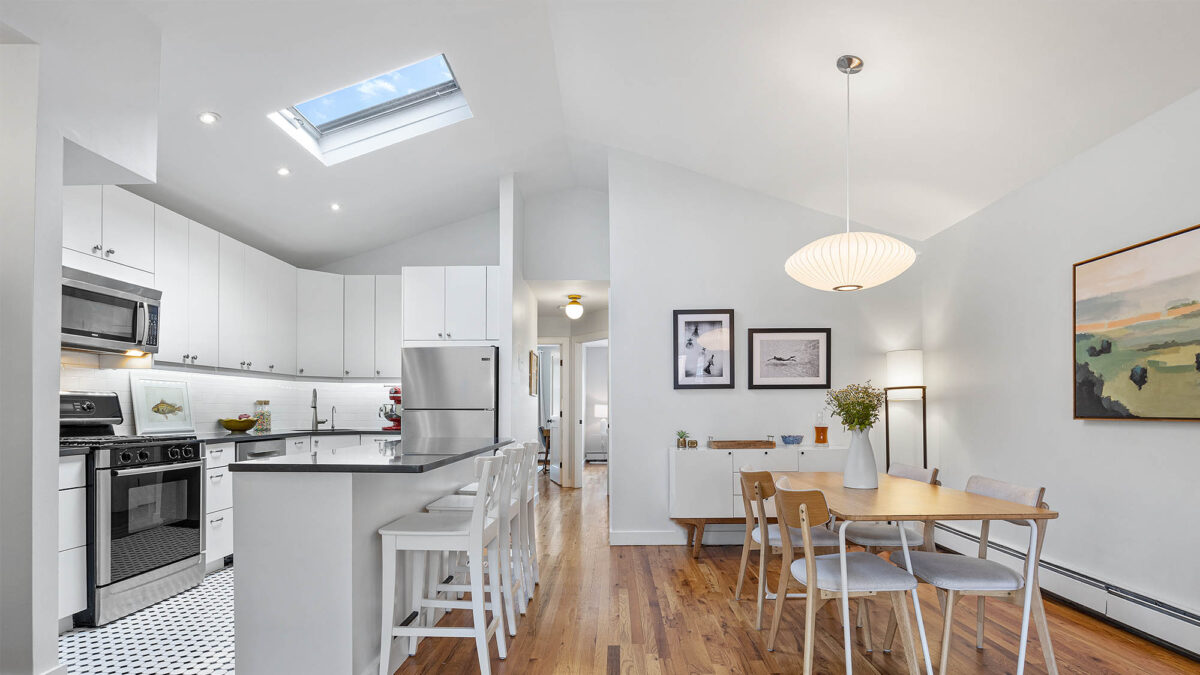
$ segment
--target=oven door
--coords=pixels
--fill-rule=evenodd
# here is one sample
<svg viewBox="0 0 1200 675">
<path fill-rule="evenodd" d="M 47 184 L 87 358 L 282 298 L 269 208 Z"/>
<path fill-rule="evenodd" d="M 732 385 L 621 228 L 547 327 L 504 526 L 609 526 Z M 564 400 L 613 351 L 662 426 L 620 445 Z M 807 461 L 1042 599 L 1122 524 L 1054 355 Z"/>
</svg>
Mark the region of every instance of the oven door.
<svg viewBox="0 0 1200 675">
<path fill-rule="evenodd" d="M 105 352 L 123 352 L 134 350 L 145 352 L 157 352 L 158 315 L 159 311 L 158 292 L 70 269 L 65 267 L 61 290 L 61 334 L 63 347 Z"/>
<path fill-rule="evenodd" d="M 204 549 L 203 502 L 203 462 L 198 462 L 97 470 L 96 537 L 96 585 L 101 588 L 202 553 Z"/>
</svg>

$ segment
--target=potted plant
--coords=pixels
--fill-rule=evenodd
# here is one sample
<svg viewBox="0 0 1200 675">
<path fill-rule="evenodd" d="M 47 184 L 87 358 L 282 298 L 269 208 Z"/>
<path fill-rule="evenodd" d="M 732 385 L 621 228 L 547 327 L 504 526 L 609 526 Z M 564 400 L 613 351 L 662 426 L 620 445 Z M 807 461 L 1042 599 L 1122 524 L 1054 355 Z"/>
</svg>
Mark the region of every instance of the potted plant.
<svg viewBox="0 0 1200 675">
<path fill-rule="evenodd" d="M 676 432 L 677 440 L 677 448 L 686 448 L 689 436 L 688 432 L 684 430 L 679 430 Z"/>
<path fill-rule="evenodd" d="M 828 391 L 826 401 L 832 415 L 839 417 L 844 425 L 851 433 L 851 441 L 844 472 L 843 485 L 849 488 L 874 489 L 878 487 L 877 467 L 868 432 L 879 419 L 879 412 L 884 402 L 884 391 L 871 386 L 869 379 L 866 384 L 851 384 L 841 389 Z"/>
</svg>

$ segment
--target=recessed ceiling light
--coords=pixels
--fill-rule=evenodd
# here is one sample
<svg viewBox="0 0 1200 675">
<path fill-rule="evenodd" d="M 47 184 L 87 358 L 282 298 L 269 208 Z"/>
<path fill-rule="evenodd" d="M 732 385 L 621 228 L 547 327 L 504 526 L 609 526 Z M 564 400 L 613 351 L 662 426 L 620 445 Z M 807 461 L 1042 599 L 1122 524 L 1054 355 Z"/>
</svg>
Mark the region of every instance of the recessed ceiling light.
<svg viewBox="0 0 1200 675">
<path fill-rule="evenodd" d="M 341 207 L 339 203 L 333 202 L 335 203 L 331 203 L 330 207 L 332 211 L 340 211 Z"/>
<path fill-rule="evenodd" d="M 277 171 L 278 176 L 286 176 L 290 175 L 290 170 L 286 167 L 280 167 Z"/>
<path fill-rule="evenodd" d="M 208 125 L 212 125 L 220 119 L 220 115 L 218 113 L 209 111 L 210 112 L 203 112 L 198 115 L 198 118 L 201 123 Z"/>
</svg>

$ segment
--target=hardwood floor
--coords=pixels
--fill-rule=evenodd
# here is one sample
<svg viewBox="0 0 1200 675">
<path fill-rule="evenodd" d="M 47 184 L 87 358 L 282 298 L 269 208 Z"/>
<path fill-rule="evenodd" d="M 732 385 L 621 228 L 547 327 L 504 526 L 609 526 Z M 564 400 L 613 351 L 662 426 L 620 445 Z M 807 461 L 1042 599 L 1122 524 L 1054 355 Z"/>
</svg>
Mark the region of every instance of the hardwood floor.
<svg viewBox="0 0 1200 675">
<path fill-rule="evenodd" d="M 765 650 L 767 631 L 754 631 L 755 603 L 750 589 L 740 601 L 733 598 L 741 547 L 705 547 L 699 559 L 693 559 L 685 546 L 608 547 L 606 468 L 589 464 L 584 490 L 561 490 L 543 477 L 539 516 L 542 579 L 526 616 L 518 620 L 518 635 L 509 642 L 508 659 L 500 661 L 492 645 L 492 668 L 494 673 L 799 673 L 802 667 L 803 600 L 789 600 L 775 653 Z M 1046 602 L 1060 673 L 1200 673 L 1197 663 L 1064 606 Z M 954 673 L 1015 673 L 1019 615 L 1017 607 L 989 601 L 986 649 L 975 650 L 975 602 L 963 602 L 956 607 L 950 669 Z M 417 654 L 404 662 L 398 673 L 478 673 L 473 640 L 440 638 L 423 640 Z M 887 618 L 885 601 L 872 603 L 871 620 L 877 651 L 865 653 L 858 633 L 854 668 L 856 673 L 907 673 L 899 638 L 891 654 L 878 651 Z M 844 670 L 841 624 L 832 611 L 818 612 L 814 673 L 835 673 Z M 940 656 L 941 615 L 932 589 L 922 586 L 922 608 L 935 668 Z M 1045 673 L 1040 645 L 1031 628 L 1027 673 Z M 459 610 L 444 618 L 443 625 L 469 624 L 468 613 Z M 753 571 L 746 586 L 757 583 Z"/>
</svg>

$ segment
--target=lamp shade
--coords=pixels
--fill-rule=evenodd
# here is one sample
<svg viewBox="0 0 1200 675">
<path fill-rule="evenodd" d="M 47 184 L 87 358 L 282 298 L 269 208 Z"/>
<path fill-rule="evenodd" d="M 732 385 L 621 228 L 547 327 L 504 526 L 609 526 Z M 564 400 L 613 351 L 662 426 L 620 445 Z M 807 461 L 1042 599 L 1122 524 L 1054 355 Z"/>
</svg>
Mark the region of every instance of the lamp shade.
<svg viewBox="0 0 1200 675">
<path fill-rule="evenodd" d="M 597 418 L 608 418 L 608 408 L 607 404 L 598 404 L 594 406 L 594 416 Z"/>
<path fill-rule="evenodd" d="M 915 262 L 916 252 L 902 241 L 880 233 L 856 231 L 836 234 L 818 239 L 797 250 L 785 263 L 785 272 L 795 280 L 814 289 L 829 291 L 854 291 L 878 286 L 900 275 Z"/>
<path fill-rule="evenodd" d="M 918 387 L 924 385 L 923 372 L 923 351 L 918 349 L 890 351 L 886 353 L 887 381 L 887 387 Z M 912 400 L 921 398 L 921 391 L 916 389 L 889 392 L 889 398 L 896 400 Z"/>
<path fill-rule="evenodd" d="M 569 302 L 564 306 L 564 310 L 567 317 L 572 320 L 578 319 L 584 314 L 584 306 L 579 301 L 582 295 L 568 295 Z"/>
</svg>

